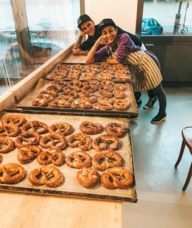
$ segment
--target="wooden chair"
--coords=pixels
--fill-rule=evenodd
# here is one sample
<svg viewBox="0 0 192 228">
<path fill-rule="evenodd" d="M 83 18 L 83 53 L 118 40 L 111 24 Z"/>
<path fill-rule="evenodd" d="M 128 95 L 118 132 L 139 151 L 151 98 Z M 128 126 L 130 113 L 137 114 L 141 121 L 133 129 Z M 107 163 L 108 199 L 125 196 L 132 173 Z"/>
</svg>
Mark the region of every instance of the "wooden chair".
<svg viewBox="0 0 192 228">
<path fill-rule="evenodd" d="M 187 146 L 192 156 L 192 126 L 187 126 L 182 129 L 182 137 L 183 139 L 179 155 L 177 160 L 175 164 L 175 168 L 177 168 L 177 167 L 180 162 L 184 152 L 185 146 Z M 189 169 L 187 177 L 182 189 L 182 191 L 185 191 L 190 181 L 192 174 L 192 162 L 191 165 Z"/>
</svg>

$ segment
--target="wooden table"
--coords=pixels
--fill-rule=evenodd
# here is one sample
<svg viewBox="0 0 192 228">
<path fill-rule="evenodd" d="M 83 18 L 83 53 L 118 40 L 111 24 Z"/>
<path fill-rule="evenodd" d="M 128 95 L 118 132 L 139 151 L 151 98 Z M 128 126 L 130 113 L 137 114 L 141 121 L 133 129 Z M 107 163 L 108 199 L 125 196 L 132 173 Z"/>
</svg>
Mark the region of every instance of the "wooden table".
<svg viewBox="0 0 192 228">
<path fill-rule="evenodd" d="M 23 227 L 44 228 L 54 227 L 59 228 L 97 228 L 118 228 L 122 227 L 122 210 L 123 202 L 112 202 L 101 200 L 89 200 L 59 197 L 24 194 L 0 192 L 0 227 L 5 228 L 19 228 Z M 15 98 L 16 102 L 20 101 L 22 96 L 24 96 L 26 83 L 19 82 L 11 91 Z M 28 77 L 24 79 L 27 83 L 34 74 L 39 74 L 39 78 L 43 75 L 42 71 L 46 72 L 47 64 L 51 65 L 51 59 L 48 63 L 46 63 L 40 67 L 42 68 L 37 70 L 37 73 L 34 72 Z M 79 57 L 69 56 L 65 61 L 74 63 L 79 62 L 83 63 L 85 58 L 84 56 Z M 62 53 L 56 58 L 60 58 L 64 55 Z M 59 60 L 54 57 L 54 62 Z"/>
<path fill-rule="evenodd" d="M 61 228 L 103 228 L 101 227 L 110 228 L 118 228 L 122 227 L 122 203 L 116 202 L 111 202 L 88 200 L 82 200 L 66 198 L 47 196 L 38 196 L 10 193 L 4 193 L 0 192 L 0 200 L 1 204 L 0 211 L 0 227 L 5 228 L 25 228 L 29 227 L 38 228 L 50 227 Z"/>
</svg>

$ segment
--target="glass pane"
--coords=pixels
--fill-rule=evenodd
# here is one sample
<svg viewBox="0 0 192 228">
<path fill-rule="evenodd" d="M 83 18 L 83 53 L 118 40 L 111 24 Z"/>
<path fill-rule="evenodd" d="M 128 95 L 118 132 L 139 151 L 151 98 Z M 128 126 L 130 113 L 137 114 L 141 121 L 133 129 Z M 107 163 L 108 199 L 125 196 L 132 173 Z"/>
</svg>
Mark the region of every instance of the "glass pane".
<svg viewBox="0 0 192 228">
<path fill-rule="evenodd" d="M 16 35 L 14 22 L 11 5 L 10 0 L 1 0 L 0 3 L 0 95 L 4 92 L 9 89 L 9 87 L 13 85 L 21 78 L 20 74 L 21 70 L 21 62 L 20 55 L 18 49 L 18 44 L 16 40 Z"/>
<path fill-rule="evenodd" d="M 53 55 L 65 47 L 70 46 L 68 45 L 75 41 L 76 20 L 79 14 L 80 10 L 80 5 L 79 0 L 40 0 L 42 1 L 36 0 L 26 0 L 26 6 L 28 22 L 29 29 L 31 41 L 32 46 L 38 46 L 44 48 L 51 48 L 51 54 Z"/>
<path fill-rule="evenodd" d="M 143 18 L 142 21 L 141 35 L 158 35 L 183 36 L 192 35 L 192 1 L 188 0 L 152 0 L 144 0 Z"/>
</svg>

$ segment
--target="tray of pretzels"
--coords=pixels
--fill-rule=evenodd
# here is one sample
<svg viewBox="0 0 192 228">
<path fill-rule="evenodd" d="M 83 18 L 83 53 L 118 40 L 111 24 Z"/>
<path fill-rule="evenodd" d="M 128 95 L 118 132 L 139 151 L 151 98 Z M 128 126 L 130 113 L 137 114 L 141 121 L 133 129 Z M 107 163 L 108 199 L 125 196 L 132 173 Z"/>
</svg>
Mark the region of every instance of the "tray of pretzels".
<svg viewBox="0 0 192 228">
<path fill-rule="evenodd" d="M 93 112 L 97 114 L 104 113 L 108 114 L 110 116 L 138 116 L 138 111 L 132 89 L 131 85 L 128 83 L 117 83 L 110 81 L 103 81 L 101 82 L 96 80 L 84 81 L 77 80 L 65 81 L 61 80 L 57 81 L 49 81 L 42 79 L 40 79 L 33 91 L 27 95 L 24 99 L 17 104 L 17 107 L 21 108 L 40 109 L 72 111 L 76 112 L 78 111 L 86 113 Z"/>
<path fill-rule="evenodd" d="M 129 69 L 127 65 L 119 64 L 110 64 L 106 62 L 104 62 L 93 64 L 89 64 L 87 65 L 78 63 L 78 64 L 62 62 L 55 67 L 51 73 L 45 76 L 45 79 L 50 80 L 71 80 L 78 79 L 83 81 L 96 80 L 100 81 L 107 80 L 118 82 L 129 82 L 131 79 L 131 74 Z"/>
<path fill-rule="evenodd" d="M 29 193 L 50 195 L 69 196 L 84 198 L 89 198 L 115 200 L 121 200 L 133 202 L 137 202 L 134 173 L 133 161 L 131 145 L 129 123 L 127 119 L 123 118 L 98 117 L 57 114 L 53 113 L 25 112 L 4 111 L 1 115 L 0 120 L 0 191 L 8 191 Z"/>
</svg>

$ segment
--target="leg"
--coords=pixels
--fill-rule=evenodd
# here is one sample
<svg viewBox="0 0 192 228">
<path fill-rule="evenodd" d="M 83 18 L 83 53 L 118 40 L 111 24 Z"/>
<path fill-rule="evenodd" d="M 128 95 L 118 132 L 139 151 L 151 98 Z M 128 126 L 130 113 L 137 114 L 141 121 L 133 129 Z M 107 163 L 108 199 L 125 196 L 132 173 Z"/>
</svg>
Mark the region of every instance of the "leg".
<svg viewBox="0 0 192 228">
<path fill-rule="evenodd" d="M 149 90 L 147 91 L 149 98 L 147 102 L 143 107 L 143 109 L 148 110 L 152 109 L 157 99 L 157 97 L 153 90 Z"/>
<path fill-rule="evenodd" d="M 192 162 L 188 173 L 188 175 L 184 185 L 182 189 L 182 191 L 185 191 L 190 181 L 192 174 Z"/>
<path fill-rule="evenodd" d="M 160 123 L 165 120 L 166 114 L 166 106 L 167 102 L 166 100 L 166 96 L 162 87 L 161 84 L 154 89 L 153 90 L 156 95 L 159 102 L 159 111 L 157 115 L 153 118 L 151 122 L 152 124 L 156 124 Z"/>
<path fill-rule="evenodd" d="M 183 155 L 184 150 L 185 146 L 185 143 L 183 139 L 182 143 L 179 155 L 177 160 L 175 164 L 175 168 L 177 168 L 177 167 L 180 162 Z"/>
<path fill-rule="evenodd" d="M 135 98 L 136 98 L 137 106 L 140 107 L 142 103 L 142 100 L 140 98 L 141 96 L 141 92 L 134 92 Z"/>
</svg>

